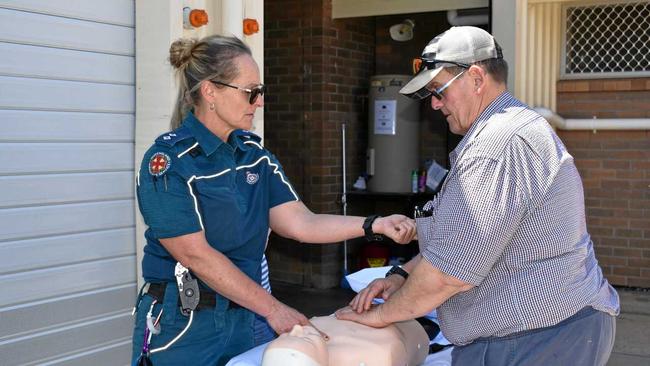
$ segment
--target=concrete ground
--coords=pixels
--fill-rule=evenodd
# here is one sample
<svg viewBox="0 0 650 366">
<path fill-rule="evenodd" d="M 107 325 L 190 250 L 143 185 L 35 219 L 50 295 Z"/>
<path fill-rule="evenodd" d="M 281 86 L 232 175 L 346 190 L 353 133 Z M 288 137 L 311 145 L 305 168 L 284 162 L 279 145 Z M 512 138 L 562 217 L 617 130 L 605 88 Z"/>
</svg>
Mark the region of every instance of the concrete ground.
<svg viewBox="0 0 650 366">
<path fill-rule="evenodd" d="M 644 290 L 617 289 L 621 300 L 621 313 L 617 320 L 617 331 L 614 349 L 607 366 L 650 366 L 650 291 Z M 355 296 L 352 291 L 339 288 L 324 290 L 317 290 L 279 283 L 273 283 L 273 293 L 280 300 L 302 312 L 308 317 L 329 314 L 348 303 Z"/>
</svg>

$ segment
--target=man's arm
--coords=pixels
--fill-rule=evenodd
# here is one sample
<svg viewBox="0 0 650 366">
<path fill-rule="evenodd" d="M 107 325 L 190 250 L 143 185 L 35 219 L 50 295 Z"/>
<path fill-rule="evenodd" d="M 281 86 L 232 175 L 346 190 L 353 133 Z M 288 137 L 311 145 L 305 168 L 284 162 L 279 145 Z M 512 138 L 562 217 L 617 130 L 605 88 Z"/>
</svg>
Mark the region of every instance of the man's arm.
<svg viewBox="0 0 650 366">
<path fill-rule="evenodd" d="M 427 260 L 419 260 L 417 264 L 402 287 L 391 296 L 384 304 L 372 307 L 369 311 L 358 313 L 349 307 L 341 309 L 336 312 L 337 319 L 350 320 L 374 327 L 384 327 L 392 323 L 415 318 L 425 315 L 456 294 L 469 290 L 474 286 L 451 276 L 447 275 L 435 268 Z"/>
<path fill-rule="evenodd" d="M 270 213 L 270 225 L 272 230 L 282 236 L 302 242 L 315 243 L 331 243 L 364 236 L 363 225 L 365 217 L 321 214 L 314 214 L 300 201 L 290 201 L 271 208 Z M 376 218 L 372 226 L 373 233 L 385 235 L 396 242 L 404 244 L 410 242 L 415 235 L 416 228 L 413 220 L 403 215 L 390 215 L 392 216 Z"/>
<path fill-rule="evenodd" d="M 402 287 L 406 280 L 405 278 L 396 274 L 394 274 L 388 277 L 375 279 L 365 288 L 358 293 L 349 304 L 352 309 L 359 313 L 370 309 L 374 299 L 380 297 L 384 300 L 386 300 L 396 291 Z M 412 272 L 422 258 L 420 254 L 418 254 L 401 267 L 408 273 Z"/>
</svg>

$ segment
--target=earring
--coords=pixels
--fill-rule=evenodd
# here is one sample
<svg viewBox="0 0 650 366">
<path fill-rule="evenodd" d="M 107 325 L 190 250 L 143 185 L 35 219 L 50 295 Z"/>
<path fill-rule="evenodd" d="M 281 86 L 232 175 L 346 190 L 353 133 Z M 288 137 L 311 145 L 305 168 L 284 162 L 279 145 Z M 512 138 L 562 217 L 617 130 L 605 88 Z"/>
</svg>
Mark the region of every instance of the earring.
<svg viewBox="0 0 650 366">
<path fill-rule="evenodd" d="M 213 111 L 215 110 L 215 106 L 214 103 L 209 103 L 209 108 L 212 112 Z"/>
</svg>

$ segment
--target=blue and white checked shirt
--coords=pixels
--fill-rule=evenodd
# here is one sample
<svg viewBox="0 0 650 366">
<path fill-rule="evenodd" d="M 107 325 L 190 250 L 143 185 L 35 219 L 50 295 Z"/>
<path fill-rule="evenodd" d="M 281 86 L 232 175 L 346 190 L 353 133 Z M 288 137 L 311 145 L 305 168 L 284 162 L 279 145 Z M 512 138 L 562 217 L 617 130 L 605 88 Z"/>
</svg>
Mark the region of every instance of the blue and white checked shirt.
<svg viewBox="0 0 650 366">
<path fill-rule="evenodd" d="M 572 157 L 548 123 L 539 115 L 505 91 L 478 117 L 455 150 L 450 155 L 451 169 L 439 195 L 427 204 L 433 211 L 432 217 L 417 219 L 421 254 L 435 267 L 447 274 L 477 286 L 449 299 L 437 309 L 444 335 L 457 346 L 467 344 L 480 337 L 502 336 L 521 331 L 555 325 L 588 305 L 615 316 L 619 311 L 618 295 L 603 276 L 594 254 L 592 242 L 586 228 L 583 187 Z"/>
</svg>

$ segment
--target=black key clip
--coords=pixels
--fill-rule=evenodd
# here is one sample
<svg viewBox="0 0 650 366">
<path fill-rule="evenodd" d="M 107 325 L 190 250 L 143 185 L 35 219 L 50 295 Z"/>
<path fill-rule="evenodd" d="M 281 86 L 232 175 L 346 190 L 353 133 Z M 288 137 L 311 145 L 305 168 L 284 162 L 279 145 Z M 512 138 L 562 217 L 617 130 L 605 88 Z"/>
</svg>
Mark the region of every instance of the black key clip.
<svg viewBox="0 0 650 366">
<path fill-rule="evenodd" d="M 189 269 L 185 267 L 178 261 L 175 268 L 175 275 L 181 303 L 181 311 L 183 315 L 187 316 L 198 307 L 200 297 L 200 293 L 197 279 L 193 278 L 189 271 Z"/>
</svg>

